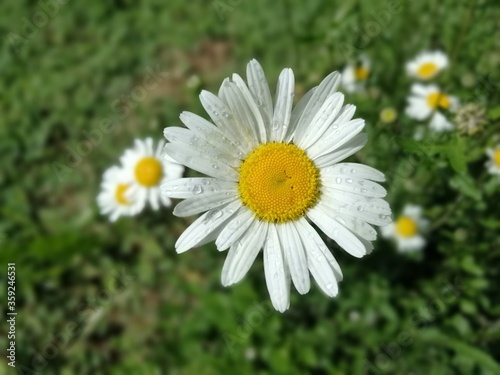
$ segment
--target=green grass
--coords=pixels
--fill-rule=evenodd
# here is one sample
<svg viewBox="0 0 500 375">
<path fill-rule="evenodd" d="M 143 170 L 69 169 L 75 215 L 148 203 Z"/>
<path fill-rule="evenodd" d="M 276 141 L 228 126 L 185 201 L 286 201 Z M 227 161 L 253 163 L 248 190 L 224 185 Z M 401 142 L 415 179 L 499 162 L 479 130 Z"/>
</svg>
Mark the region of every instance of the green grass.
<svg viewBox="0 0 500 375">
<path fill-rule="evenodd" d="M 3 2 L 0 6 L 0 28 L 3 36 L 0 55 L 0 153 L 1 157 L 0 188 L 0 275 L 5 276 L 8 262 L 16 262 L 17 344 L 16 370 L 23 374 L 323 374 L 500 374 L 498 269 L 500 265 L 499 179 L 486 173 L 484 149 L 500 142 L 499 93 L 500 78 L 499 7 L 495 0 L 396 2 L 359 0 L 354 2 L 285 0 L 276 2 L 241 0 L 199 1 L 67 1 L 29 36 L 23 18 L 31 20 L 42 5 L 33 1 Z M 103 171 L 114 163 L 135 137 L 151 136 L 160 140 L 164 126 L 179 125 L 178 114 L 186 109 L 206 117 L 197 97 L 201 88 L 216 92 L 222 79 L 233 72 L 244 74 L 247 61 L 256 57 L 262 64 L 273 88 L 282 67 L 294 68 L 298 97 L 333 70 L 341 69 L 349 59 L 364 54 L 372 59 L 372 72 L 365 93 L 348 96 L 347 101 L 357 106 L 356 116 L 366 118 L 369 144 L 352 159 L 373 166 L 387 174 L 388 199 L 395 214 L 407 203 L 421 204 L 432 226 L 424 252 L 408 256 L 397 253 L 393 243 L 378 239 L 373 253 L 360 260 L 348 256 L 333 241 L 328 243 L 345 273 L 339 296 L 331 301 L 315 287 L 304 297 L 292 291 L 291 308 L 284 315 L 271 310 L 260 258 L 240 285 L 225 289 L 219 284 L 224 255 L 212 244 L 177 256 L 172 244 L 193 219 L 174 218 L 168 208 L 112 223 L 100 216 L 95 201 Z M 426 126 L 403 115 L 411 81 L 404 73 L 404 63 L 424 49 L 442 48 L 452 59 L 450 67 L 437 82 L 463 102 L 477 102 L 490 113 L 485 131 L 471 137 L 453 133 L 414 140 L 415 131 Z M 379 122 L 379 111 L 387 105 L 397 108 L 400 117 L 392 125 Z M 158 85 L 139 98 L 138 94 L 150 72 L 148 68 L 166 73 L 155 75 Z M 95 143 L 88 152 L 79 152 L 87 133 L 94 133 Z M 0 324 L 0 348 L 7 348 L 7 324 Z M 0 374 L 15 373 L 2 353 Z M 193 88 L 186 83 L 195 74 L 201 83 Z M 6 302 L 6 289 L 2 283 L 0 298 Z"/>
</svg>

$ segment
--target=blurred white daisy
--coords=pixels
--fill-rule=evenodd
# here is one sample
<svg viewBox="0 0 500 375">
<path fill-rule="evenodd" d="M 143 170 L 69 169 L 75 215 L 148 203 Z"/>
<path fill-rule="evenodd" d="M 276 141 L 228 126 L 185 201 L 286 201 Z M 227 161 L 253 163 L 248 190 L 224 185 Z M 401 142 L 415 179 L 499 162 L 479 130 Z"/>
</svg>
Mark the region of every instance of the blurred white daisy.
<svg viewBox="0 0 500 375">
<path fill-rule="evenodd" d="M 419 206 L 407 204 L 404 208 L 401 215 L 393 223 L 381 228 L 382 235 L 387 238 L 395 239 L 397 243 L 397 247 L 400 252 L 405 252 L 421 250 L 425 246 L 426 241 L 423 235 L 427 229 L 429 224 L 428 220 L 422 218 L 422 208 Z"/>
<path fill-rule="evenodd" d="M 488 172 L 492 174 L 496 174 L 500 175 L 500 145 L 499 145 L 495 148 L 488 148 L 486 152 L 490 159 L 487 163 L 486 165 L 487 165 Z"/>
<path fill-rule="evenodd" d="M 109 216 L 110 221 L 115 221 L 121 216 L 133 216 L 140 212 L 144 208 L 144 203 L 130 196 L 130 184 L 129 179 L 125 170 L 116 166 L 114 166 L 105 171 L 101 187 L 101 191 L 97 197 L 97 202 L 100 208 L 101 214 Z"/>
<path fill-rule="evenodd" d="M 264 72 L 256 59 L 247 65 L 247 83 L 237 74 L 224 80 L 217 96 L 204 90 L 199 97 L 214 124 L 190 112 L 181 113 L 180 119 L 188 128 L 169 127 L 165 129 L 165 136 L 171 143 L 166 143 L 165 152 L 183 164 L 211 177 L 187 178 L 166 182 L 161 189 L 166 196 L 185 199 L 175 207 L 174 214 L 183 217 L 205 212 L 176 241 L 176 250 L 180 253 L 214 240 L 219 251 L 230 249 L 222 271 L 222 284 L 226 286 L 236 283 L 243 278 L 262 249 L 267 287 L 274 307 L 282 312 L 289 307 L 291 280 L 299 293 L 306 294 L 310 287 L 309 270 L 323 291 L 329 296 L 336 296 L 342 275 L 339 265 L 309 220 L 351 255 L 361 257 L 372 251 L 376 233 L 372 225 L 385 225 L 391 222 L 391 211 L 388 203 L 382 199 L 387 191 L 374 181 L 385 181 L 383 173 L 362 164 L 339 162 L 359 151 L 366 144 L 367 136 L 361 133 L 365 121 L 361 119 L 351 120 L 355 110 L 353 105 L 343 105 L 344 96 L 336 91 L 341 79 L 337 71 L 331 74 L 302 98 L 293 110 L 294 76 L 291 69 L 284 69 L 279 77 L 274 105 Z"/>
<path fill-rule="evenodd" d="M 418 55 L 414 59 L 410 61 L 406 64 L 406 68 L 408 75 L 418 78 L 422 80 L 428 80 L 436 77 L 438 73 L 447 67 L 449 63 L 447 55 L 441 51 L 434 51 L 432 52 L 423 52 Z"/>
<path fill-rule="evenodd" d="M 342 86 L 346 92 L 353 93 L 361 91 L 364 89 L 366 81 L 370 73 L 370 69 L 371 63 L 366 57 L 362 57 L 359 62 L 355 64 L 353 63 L 347 65 L 342 72 Z"/>
<path fill-rule="evenodd" d="M 155 149 L 151 137 L 144 140 L 136 139 L 133 148 L 126 150 L 120 160 L 127 175 L 130 186 L 130 195 L 139 201 L 144 203 L 148 202 L 155 211 L 160 207 L 160 203 L 167 207 L 171 205 L 171 201 L 168 197 L 160 195 L 160 189 L 161 183 L 169 179 L 176 179 L 182 177 L 185 168 L 172 159 L 163 157 L 162 152 L 165 141 L 161 139 Z"/>
<path fill-rule="evenodd" d="M 449 111 L 454 112 L 458 109 L 459 103 L 457 98 L 443 93 L 437 85 L 432 84 L 426 85 L 416 83 L 411 86 L 411 93 L 408 99 L 408 104 L 406 108 L 406 114 L 410 117 L 419 120 L 424 120 L 430 117 L 430 128 L 436 132 L 448 131 L 453 129 L 453 125 L 441 111 Z"/>
</svg>

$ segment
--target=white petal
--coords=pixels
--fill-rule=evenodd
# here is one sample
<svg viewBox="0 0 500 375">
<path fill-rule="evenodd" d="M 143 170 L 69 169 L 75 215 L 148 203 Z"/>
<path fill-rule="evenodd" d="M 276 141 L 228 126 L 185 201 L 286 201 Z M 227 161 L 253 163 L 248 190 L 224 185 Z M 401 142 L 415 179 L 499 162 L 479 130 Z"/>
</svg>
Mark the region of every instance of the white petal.
<svg viewBox="0 0 500 375">
<path fill-rule="evenodd" d="M 192 169 L 210 176 L 216 177 L 227 180 L 238 181 L 239 175 L 237 171 L 236 171 L 225 163 L 211 157 L 208 157 L 202 150 L 198 150 L 181 143 L 167 143 L 164 148 L 165 153 L 181 163 Z"/>
<path fill-rule="evenodd" d="M 316 142 L 334 122 L 338 114 L 340 113 L 344 99 L 344 95 L 341 93 L 335 93 L 327 98 L 312 120 L 311 123 L 305 132 L 303 132 L 301 137 L 296 137 L 294 140 L 297 145 L 302 149 L 306 149 Z"/>
<path fill-rule="evenodd" d="M 211 157 L 220 161 L 232 167 L 238 168 L 241 163 L 238 157 L 234 153 L 235 148 L 229 147 L 221 144 L 217 144 L 217 142 L 211 143 L 209 138 L 204 136 L 203 134 L 199 135 L 188 129 L 177 127 L 168 127 L 164 129 L 164 135 L 170 142 L 177 143 L 181 143 L 189 147 L 199 150 L 203 150 L 203 152 L 207 157 Z"/>
<path fill-rule="evenodd" d="M 184 252 L 196 246 L 201 242 L 227 220 L 232 217 L 236 211 L 241 205 L 240 201 L 236 201 L 224 207 L 211 210 L 202 215 L 189 226 L 181 235 L 178 239 L 175 245 L 177 253 L 181 253 Z"/>
<path fill-rule="evenodd" d="M 342 216 L 346 215 L 357 218 L 371 224 L 380 226 L 389 224 L 392 220 L 390 207 L 388 203 L 382 199 L 376 198 L 368 198 L 356 194 L 345 192 L 339 195 L 338 191 L 331 191 L 327 188 L 324 188 L 322 192 L 321 203 Z"/>
<path fill-rule="evenodd" d="M 453 125 L 442 113 L 438 112 L 434 112 L 429 125 L 430 129 L 431 129 L 436 132 L 442 132 L 449 131 L 453 130 L 454 126 Z"/>
<path fill-rule="evenodd" d="M 177 204 L 173 211 L 173 214 L 179 217 L 185 217 L 195 215 L 202 212 L 224 205 L 233 201 L 237 200 L 239 198 L 232 196 L 228 197 L 225 193 L 219 192 L 211 193 L 193 196 L 184 200 Z"/>
<path fill-rule="evenodd" d="M 254 111 L 250 108 L 246 101 L 246 99 L 239 88 L 235 83 L 228 80 L 225 80 L 222 87 L 226 100 L 231 111 L 228 115 L 234 117 L 235 123 L 238 128 L 241 135 L 241 142 L 249 145 L 252 150 L 257 147 L 259 143 L 259 136 L 255 124 L 257 122 Z M 257 116 L 261 116 L 259 112 Z"/>
<path fill-rule="evenodd" d="M 308 211 L 307 215 L 325 234 L 336 242 L 340 247 L 353 256 L 359 258 L 366 255 L 366 248 L 353 233 L 330 216 L 324 211 L 322 210 L 321 206 L 315 206 Z"/>
<path fill-rule="evenodd" d="M 224 286 L 228 286 L 238 282 L 244 277 L 254 262 L 262 247 L 266 238 L 268 230 L 268 224 L 261 221 L 253 221 L 251 226 L 248 229 L 242 239 L 231 246 L 223 266 L 221 277 L 221 281 Z"/>
<path fill-rule="evenodd" d="M 324 136 L 321 140 L 322 145 L 320 146 L 316 144 L 308 150 L 308 154 L 314 159 L 318 158 L 323 155 L 325 155 L 338 149 L 353 139 L 364 129 L 365 123 L 364 119 L 355 119 L 342 124 L 332 125 L 338 127 L 333 133 L 327 132 L 330 134 Z"/>
<path fill-rule="evenodd" d="M 354 154 L 360 150 L 366 145 L 367 141 L 367 135 L 364 133 L 362 133 L 357 135 L 352 139 L 348 142 L 339 148 L 327 154 L 321 156 L 315 159 L 313 159 L 317 167 L 322 168 L 330 166 L 339 162 Z"/>
<path fill-rule="evenodd" d="M 310 281 L 306 255 L 304 249 L 302 242 L 293 222 L 289 223 L 286 223 L 276 226 L 278 233 L 284 252 L 284 256 L 290 272 L 291 277 L 297 291 L 301 294 L 306 294 L 310 288 Z"/>
<path fill-rule="evenodd" d="M 385 181 L 385 177 L 383 173 L 371 167 L 367 166 L 363 164 L 355 163 L 340 163 L 321 169 L 321 174 L 323 177 L 334 178 L 338 177 L 338 176 L 347 178 L 348 177 L 355 177 L 381 182 Z"/>
<path fill-rule="evenodd" d="M 345 191 L 358 194 L 363 196 L 370 197 L 376 197 L 381 198 L 386 196 L 387 192 L 385 188 L 378 184 L 374 182 L 362 178 L 345 176 L 344 174 L 338 174 L 330 176 L 321 178 L 321 182 L 322 186 L 341 191 Z"/>
<path fill-rule="evenodd" d="M 232 246 L 234 242 L 238 241 L 243 234 L 251 224 L 255 221 L 255 217 L 252 211 L 251 211 L 243 205 L 234 217 L 231 222 L 226 225 L 217 239 L 215 243 L 219 251 L 223 251 L 227 249 Z"/>
<path fill-rule="evenodd" d="M 200 100 L 204 108 L 214 122 L 225 135 L 240 149 L 242 153 L 247 154 L 251 149 L 251 144 L 242 143 L 243 135 L 231 112 L 230 108 L 217 96 L 207 91 L 202 91 L 200 95 Z"/>
<path fill-rule="evenodd" d="M 290 276 L 285 263 L 275 224 L 269 224 L 267 239 L 264 245 L 264 268 L 267 287 L 273 304 L 274 308 L 280 312 L 284 312 L 289 307 L 290 297 Z"/>
<path fill-rule="evenodd" d="M 297 125 L 294 138 L 300 139 L 305 131 L 306 131 L 312 120 L 327 98 L 336 91 L 340 83 L 340 75 L 337 71 L 330 74 L 321 82 L 308 102 L 307 105 L 302 114 Z"/>
<path fill-rule="evenodd" d="M 273 106 L 272 99 L 268 83 L 261 65 L 254 59 L 247 64 L 247 78 L 248 86 L 259 108 L 266 130 L 267 136 L 271 135 L 271 123 L 273 115 Z"/>
<path fill-rule="evenodd" d="M 233 74 L 232 79 L 234 83 L 239 89 L 241 96 L 242 107 L 244 105 L 246 115 L 245 120 L 255 127 L 255 134 L 256 134 L 260 143 L 266 143 L 267 139 L 266 128 L 259 109 L 256 103 L 252 94 L 243 79 L 237 74 Z"/>
<path fill-rule="evenodd" d="M 162 194 L 170 198 L 178 198 L 182 199 L 189 198 L 195 195 L 204 194 L 212 192 L 224 192 L 233 193 L 236 197 L 237 193 L 237 186 L 235 182 L 203 177 L 198 177 L 196 178 L 183 178 L 164 181 L 161 187 Z"/>
<path fill-rule="evenodd" d="M 318 87 L 314 87 L 305 94 L 299 101 L 295 107 L 292 111 L 291 116 L 290 123 L 285 136 L 284 141 L 288 143 L 293 139 L 296 128 L 299 121 L 303 113 L 303 112 L 317 88 Z"/>
<path fill-rule="evenodd" d="M 294 77 L 292 69 L 286 68 L 280 74 L 277 86 L 276 93 L 274 111 L 272 120 L 270 141 L 276 141 L 281 142 L 286 134 L 290 121 L 293 104 L 294 88 Z"/>
<path fill-rule="evenodd" d="M 305 219 L 301 217 L 295 224 L 304 246 L 306 250 L 308 266 L 311 273 L 321 290 L 330 297 L 335 297 L 338 293 L 338 282 L 342 280 L 342 272 L 337 262 L 319 235 Z"/>
<path fill-rule="evenodd" d="M 236 158 L 238 157 L 238 148 L 231 140 L 229 136 L 211 123 L 198 115 L 186 111 L 181 113 L 180 118 L 183 123 L 199 137 L 203 137 L 209 142 L 216 146 L 220 149 Z"/>
</svg>

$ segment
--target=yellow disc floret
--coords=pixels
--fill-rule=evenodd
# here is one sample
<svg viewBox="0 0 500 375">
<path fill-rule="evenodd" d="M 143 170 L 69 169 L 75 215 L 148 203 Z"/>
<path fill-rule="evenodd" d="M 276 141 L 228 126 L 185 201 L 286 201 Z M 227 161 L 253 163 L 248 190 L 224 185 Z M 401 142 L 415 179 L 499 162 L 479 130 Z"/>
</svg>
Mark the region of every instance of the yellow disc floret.
<svg viewBox="0 0 500 375">
<path fill-rule="evenodd" d="M 451 105 L 450 98 L 446 95 L 442 93 L 438 92 L 430 93 L 427 97 L 427 102 L 430 107 L 436 110 L 439 106 L 440 107 L 444 109 L 449 109 L 450 105 Z"/>
<path fill-rule="evenodd" d="M 129 202 L 125 195 L 127 188 L 128 190 L 129 185 L 127 184 L 118 184 L 116 188 L 115 194 L 115 198 L 118 203 L 124 205 L 130 204 L 129 203 Z"/>
<path fill-rule="evenodd" d="M 240 167 L 240 179 L 238 183 L 238 189 L 242 202 L 261 219 L 265 221 L 279 223 L 296 220 L 305 215 L 306 211 L 315 205 L 320 193 L 320 177 L 319 170 L 309 158 L 304 151 L 293 144 L 277 143 L 266 143 L 261 145 L 252 151 L 242 163 Z"/>
<path fill-rule="evenodd" d="M 500 149 L 496 149 L 498 150 L 495 150 L 493 156 L 493 160 L 494 164 L 498 167 L 500 167 Z"/>
<path fill-rule="evenodd" d="M 426 80 L 431 78 L 436 74 L 438 70 L 438 66 L 434 63 L 432 62 L 428 62 L 421 65 L 420 65 L 417 71 L 417 75 L 422 79 Z"/>
<path fill-rule="evenodd" d="M 414 219 L 411 218 L 407 216 L 402 216 L 397 219 L 395 226 L 396 226 L 396 231 L 399 236 L 407 238 L 412 237 L 416 235 L 418 231 L 418 227 Z"/>
<path fill-rule="evenodd" d="M 162 165 L 159 160 L 154 157 L 145 157 L 136 164 L 135 170 L 135 175 L 137 182 L 141 185 L 145 187 L 150 187 L 158 185 L 161 179 L 163 174 L 163 170 Z"/>
<path fill-rule="evenodd" d="M 358 80 L 364 80 L 368 78 L 369 72 L 368 68 L 364 66 L 359 66 L 354 69 L 354 75 L 357 81 Z"/>
</svg>

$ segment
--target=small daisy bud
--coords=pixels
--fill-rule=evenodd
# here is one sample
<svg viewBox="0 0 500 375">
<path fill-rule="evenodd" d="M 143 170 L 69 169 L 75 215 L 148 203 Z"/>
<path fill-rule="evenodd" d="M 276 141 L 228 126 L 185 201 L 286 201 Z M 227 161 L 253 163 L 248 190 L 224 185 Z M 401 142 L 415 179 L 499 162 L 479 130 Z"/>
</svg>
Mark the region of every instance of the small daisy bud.
<svg viewBox="0 0 500 375">
<path fill-rule="evenodd" d="M 381 110 L 379 117 L 380 115 L 380 121 L 381 121 L 388 124 L 394 122 L 397 118 L 397 111 L 392 107 L 388 107 Z"/>
</svg>

